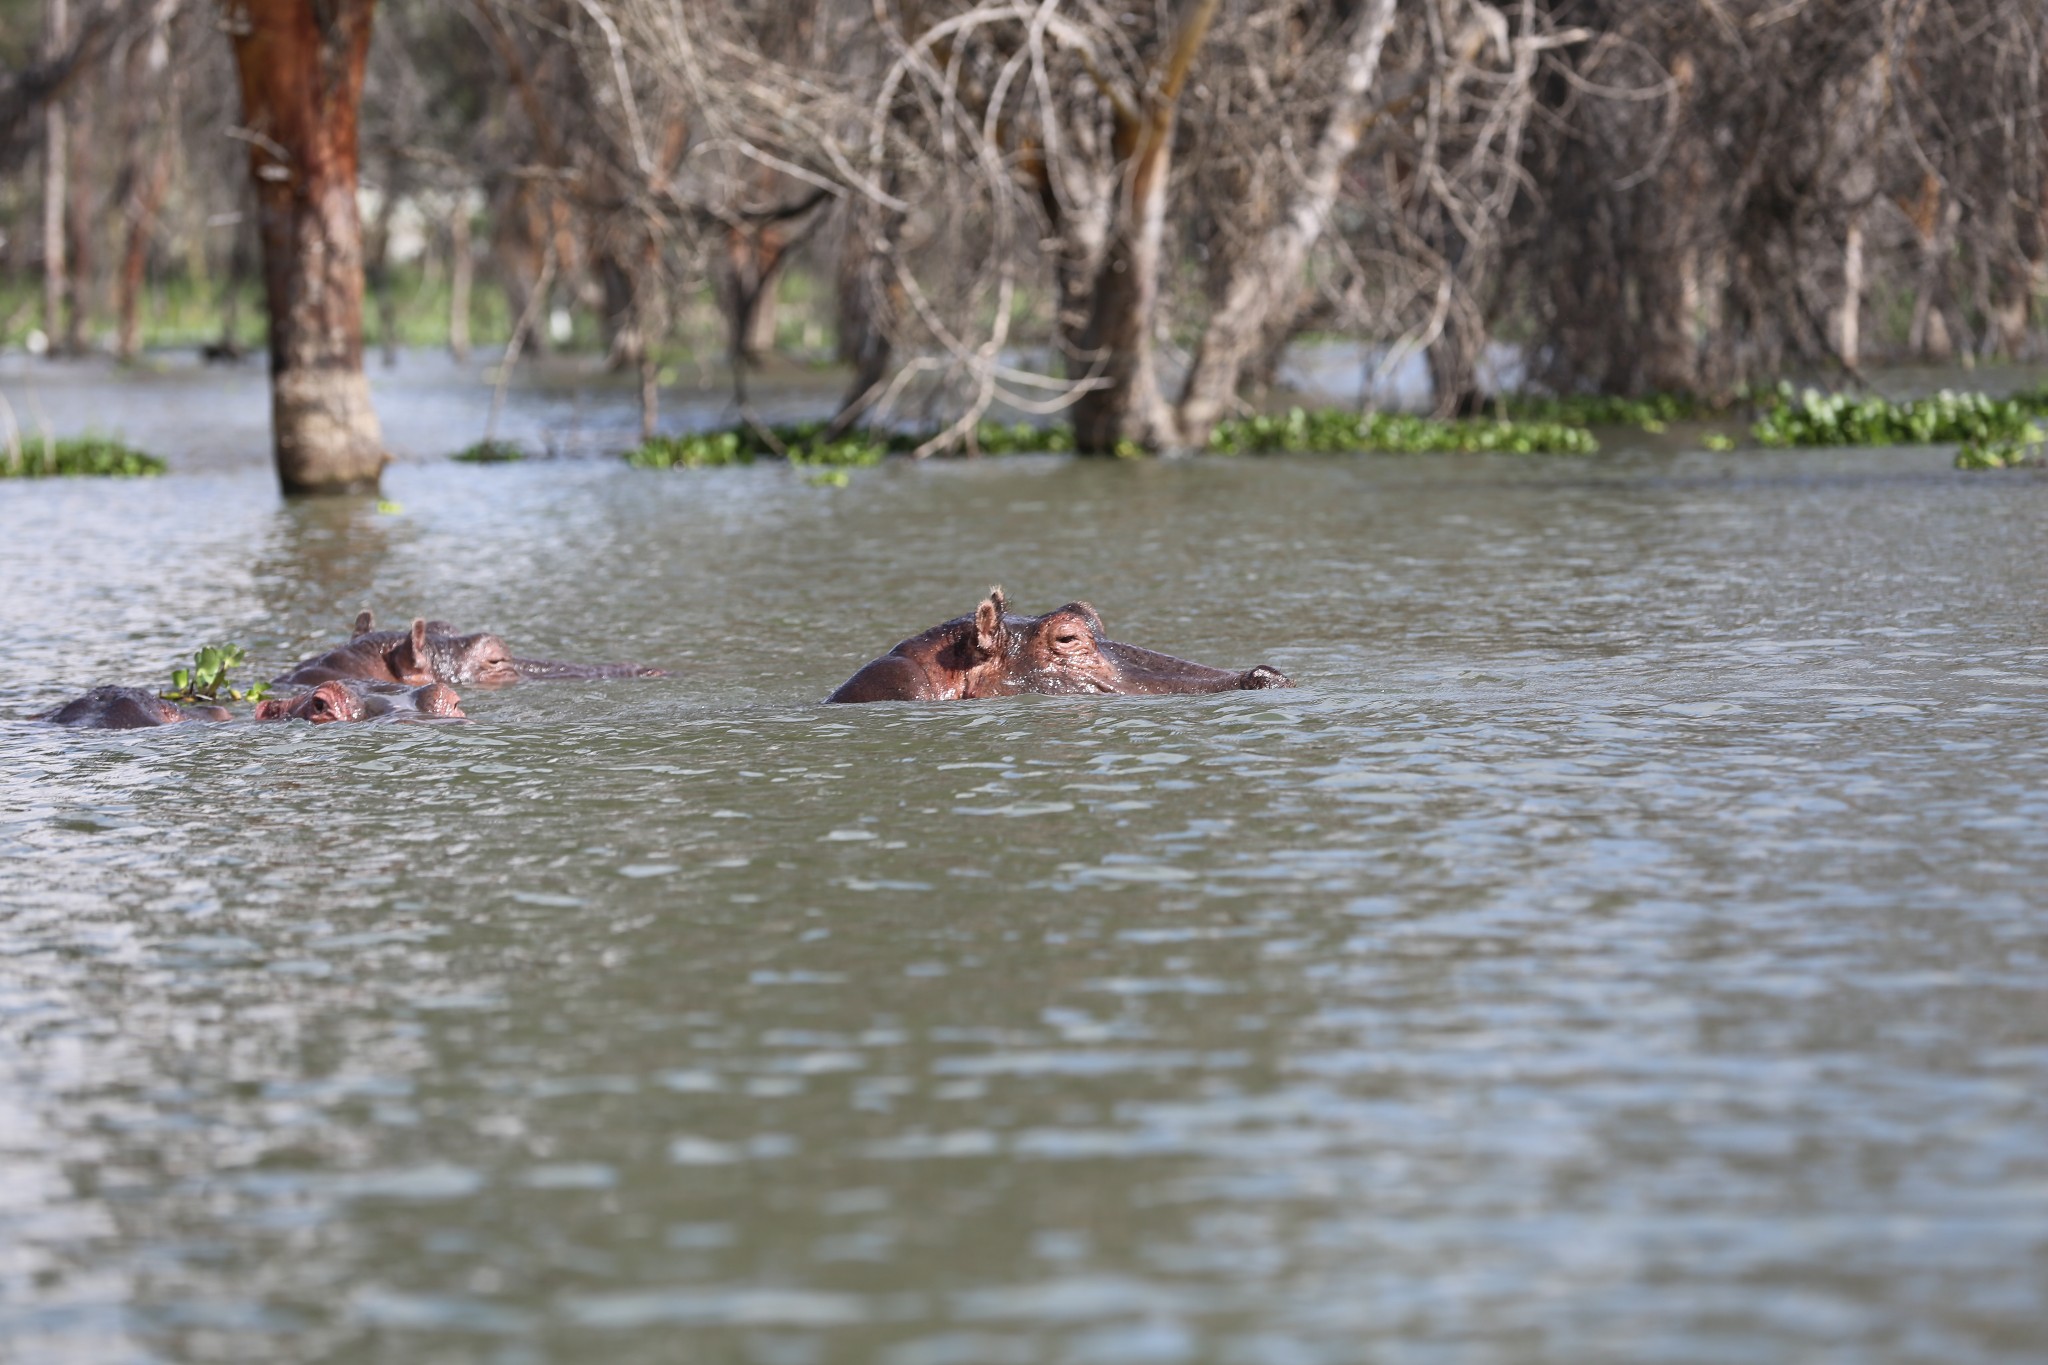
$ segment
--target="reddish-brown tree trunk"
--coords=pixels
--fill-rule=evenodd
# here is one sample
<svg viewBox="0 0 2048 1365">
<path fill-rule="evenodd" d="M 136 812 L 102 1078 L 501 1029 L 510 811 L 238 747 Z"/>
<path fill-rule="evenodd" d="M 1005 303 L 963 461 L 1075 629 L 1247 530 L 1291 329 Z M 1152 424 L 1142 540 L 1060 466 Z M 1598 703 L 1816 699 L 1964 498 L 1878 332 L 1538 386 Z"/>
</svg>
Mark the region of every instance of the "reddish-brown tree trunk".
<svg viewBox="0 0 2048 1365">
<path fill-rule="evenodd" d="M 269 328 L 274 450 L 281 484 L 290 493 L 374 491 L 387 458 L 362 366 L 363 242 L 357 203 L 358 117 L 375 0 L 226 0 L 226 13 L 239 77 L 262 247 Z"/>
</svg>

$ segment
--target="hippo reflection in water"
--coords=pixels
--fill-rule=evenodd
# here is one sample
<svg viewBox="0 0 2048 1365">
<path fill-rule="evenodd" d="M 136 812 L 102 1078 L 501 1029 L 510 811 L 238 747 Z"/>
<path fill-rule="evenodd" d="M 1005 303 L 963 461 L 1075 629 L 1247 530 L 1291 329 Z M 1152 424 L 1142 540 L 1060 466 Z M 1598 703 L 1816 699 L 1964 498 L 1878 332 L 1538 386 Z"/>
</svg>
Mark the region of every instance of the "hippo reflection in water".
<svg viewBox="0 0 2048 1365">
<path fill-rule="evenodd" d="M 327 680 L 309 691 L 292 696 L 267 698 L 258 704 L 254 718 L 258 721 L 301 719 L 317 724 L 385 719 L 464 719 L 456 692 L 442 683 L 430 683 L 415 687 L 370 684 L 354 679 Z"/>
<path fill-rule="evenodd" d="M 498 685 L 526 679 L 588 679 L 665 676 L 663 670 L 628 664 L 585 665 L 515 658 L 502 638 L 487 632 L 461 634 L 449 622 L 414 619 L 407 631 L 376 631 L 370 610 L 358 615 L 349 643 L 302 662 L 276 680 L 279 684 L 316 684 L 340 678 L 418 686 L 428 683 Z"/>
<path fill-rule="evenodd" d="M 150 727 L 197 720 L 224 721 L 231 718 L 226 710 L 217 706 L 183 707 L 144 689 L 121 686 L 100 686 L 59 707 L 30 718 L 66 727 L 97 729 L 126 729 Z"/>
<path fill-rule="evenodd" d="M 1101 615 L 1087 602 L 1073 602 L 1037 618 L 1008 613 L 1002 588 L 996 587 L 972 615 L 956 618 L 899 643 L 891 652 L 867 664 L 828 698 L 829 702 L 973 699 L 1021 694 L 1192 694 L 1293 686 L 1278 670 L 1263 665 L 1241 672 L 1210 667 L 1104 638 Z"/>
</svg>

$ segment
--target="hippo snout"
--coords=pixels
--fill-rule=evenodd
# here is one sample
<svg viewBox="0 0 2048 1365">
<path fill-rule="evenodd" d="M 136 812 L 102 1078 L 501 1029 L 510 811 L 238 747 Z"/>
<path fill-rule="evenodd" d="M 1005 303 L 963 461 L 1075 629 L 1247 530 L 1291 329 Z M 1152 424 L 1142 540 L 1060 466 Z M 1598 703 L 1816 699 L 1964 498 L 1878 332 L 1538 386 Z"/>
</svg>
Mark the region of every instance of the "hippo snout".
<svg viewBox="0 0 2048 1365">
<path fill-rule="evenodd" d="M 1242 675 L 1239 684 L 1240 690 L 1256 690 L 1274 688 L 1290 688 L 1294 686 L 1292 681 L 1276 669 L 1266 665 L 1260 665 L 1249 670 Z"/>
<path fill-rule="evenodd" d="M 451 688 L 438 682 L 422 686 L 415 691 L 414 699 L 420 713 L 430 717 L 453 718 L 467 718 L 460 708 L 458 694 Z"/>
</svg>

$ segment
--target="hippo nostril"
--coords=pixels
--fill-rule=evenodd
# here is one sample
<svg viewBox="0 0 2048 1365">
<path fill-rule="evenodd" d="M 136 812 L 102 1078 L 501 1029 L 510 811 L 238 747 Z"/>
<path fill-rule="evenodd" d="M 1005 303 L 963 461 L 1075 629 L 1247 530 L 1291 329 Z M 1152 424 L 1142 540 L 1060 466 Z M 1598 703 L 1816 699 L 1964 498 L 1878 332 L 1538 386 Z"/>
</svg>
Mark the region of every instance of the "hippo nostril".
<svg viewBox="0 0 2048 1365">
<path fill-rule="evenodd" d="M 1291 680 L 1277 670 L 1269 666 L 1261 665 L 1246 672 L 1240 682 L 1240 688 L 1244 690 L 1254 690 L 1274 688 L 1289 688 L 1294 686 Z"/>
</svg>

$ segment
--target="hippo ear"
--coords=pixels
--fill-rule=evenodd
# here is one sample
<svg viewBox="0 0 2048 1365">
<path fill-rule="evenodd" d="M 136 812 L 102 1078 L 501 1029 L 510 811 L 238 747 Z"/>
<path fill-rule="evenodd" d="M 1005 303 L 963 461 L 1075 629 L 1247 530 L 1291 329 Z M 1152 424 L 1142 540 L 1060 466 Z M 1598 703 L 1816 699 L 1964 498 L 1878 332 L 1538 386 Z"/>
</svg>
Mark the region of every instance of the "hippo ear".
<svg viewBox="0 0 2048 1365">
<path fill-rule="evenodd" d="M 414 618 L 408 636 L 393 647 L 387 657 L 393 674 L 398 681 L 420 683 L 432 680 L 427 645 L 428 634 L 426 621 L 421 618 Z"/>
<path fill-rule="evenodd" d="M 1002 587 L 992 587 L 987 598 L 978 605 L 975 615 L 975 642 L 978 652 L 988 656 L 1004 652 L 1008 631 L 1005 624 L 1006 602 Z"/>
<path fill-rule="evenodd" d="M 351 639 L 358 638 L 373 631 L 374 627 L 374 615 L 370 609 L 365 609 L 359 613 L 355 620 L 352 632 Z"/>
</svg>

